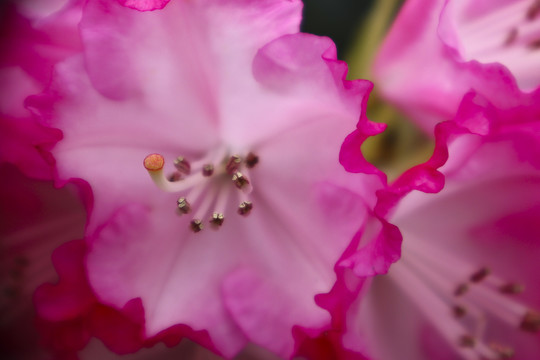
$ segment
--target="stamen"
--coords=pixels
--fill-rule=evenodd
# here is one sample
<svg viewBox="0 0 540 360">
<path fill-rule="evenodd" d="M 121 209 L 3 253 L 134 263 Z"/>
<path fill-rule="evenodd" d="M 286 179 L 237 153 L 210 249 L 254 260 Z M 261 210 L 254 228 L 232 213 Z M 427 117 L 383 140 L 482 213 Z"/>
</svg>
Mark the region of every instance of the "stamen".
<svg viewBox="0 0 540 360">
<path fill-rule="evenodd" d="M 536 0 L 528 9 L 526 13 L 526 19 L 530 21 L 534 20 L 540 13 L 540 0 Z"/>
<path fill-rule="evenodd" d="M 231 175 L 237 172 L 242 162 L 242 161 L 241 157 L 237 155 L 234 155 L 230 157 L 226 165 L 226 172 Z"/>
<path fill-rule="evenodd" d="M 519 326 L 522 317 L 528 310 L 528 308 L 522 304 L 485 286 L 475 286 L 470 288 L 470 295 L 467 295 L 484 309 L 488 311 L 511 326 Z"/>
<path fill-rule="evenodd" d="M 248 179 L 240 172 L 236 171 L 232 177 L 232 180 L 237 188 L 240 189 L 245 189 L 250 183 Z"/>
<path fill-rule="evenodd" d="M 190 204 L 185 197 L 182 197 L 177 200 L 178 209 L 181 214 L 187 214 L 191 212 L 191 206 Z"/>
<path fill-rule="evenodd" d="M 457 318 L 462 318 L 467 314 L 467 310 L 464 306 L 460 305 L 456 305 L 452 308 L 454 316 Z"/>
<path fill-rule="evenodd" d="M 454 294 L 456 297 L 464 295 L 469 290 L 469 286 L 467 284 L 463 283 L 458 285 L 454 292 Z"/>
<path fill-rule="evenodd" d="M 214 171 L 214 165 L 212 164 L 206 164 L 203 166 L 202 173 L 204 177 L 209 177 L 213 175 Z"/>
<path fill-rule="evenodd" d="M 469 335 L 464 335 L 460 337 L 459 341 L 459 345 L 463 347 L 470 348 L 471 348 L 475 347 L 476 343 L 476 339 L 473 336 Z"/>
<path fill-rule="evenodd" d="M 479 270 L 471 275 L 470 277 L 470 281 L 474 283 L 478 283 L 485 279 L 490 273 L 490 272 L 489 268 L 484 267 Z"/>
<path fill-rule="evenodd" d="M 195 213 L 189 226 L 193 232 L 199 232 L 204 228 L 202 219 L 209 219 L 210 225 L 214 228 L 222 227 L 225 217 L 225 212 L 230 191 L 230 182 L 226 183 L 227 174 L 231 175 L 232 181 L 237 188 L 242 190 L 240 201 L 243 201 L 238 208 L 238 214 L 245 216 L 251 212 L 253 206 L 247 196 L 253 189 L 248 178 L 248 169 L 256 165 L 259 161 L 257 156 L 250 152 L 247 157 L 248 161 L 245 164 L 239 155 L 226 156 L 226 150 L 223 146 L 217 153 L 218 157 L 214 154 L 208 154 L 203 158 L 191 163 L 183 156 L 177 157 L 174 161 L 175 171 L 166 178 L 163 172 L 165 161 L 163 156 L 159 154 L 150 154 L 144 159 L 143 163 L 155 184 L 161 189 L 168 192 L 183 192 L 189 189 L 187 195 L 180 196 L 177 200 L 177 210 L 180 215 Z M 207 179 L 216 172 L 213 164 L 220 164 L 217 174 L 211 179 Z M 213 214 L 208 211 L 215 200 L 215 208 Z M 201 196 L 202 200 L 198 201 Z"/>
<path fill-rule="evenodd" d="M 527 47 L 532 50 L 540 49 L 540 39 L 536 39 L 528 43 Z"/>
<path fill-rule="evenodd" d="M 238 214 L 245 216 L 249 215 L 253 207 L 252 203 L 248 201 L 245 201 L 241 203 L 238 208 Z"/>
<path fill-rule="evenodd" d="M 448 321 L 451 319 L 446 311 L 447 307 L 446 303 L 438 296 L 436 292 L 417 276 L 411 268 L 412 262 L 410 265 L 404 258 L 399 262 L 394 264 L 389 274 L 391 279 L 395 280 L 395 284 L 412 300 L 416 302 L 418 299 L 422 299 L 420 306 L 423 313 L 430 321 L 448 343 L 451 344 L 453 349 L 465 359 L 470 360 L 477 360 L 478 356 L 474 350 L 458 346 L 461 335 L 468 332 L 458 321 Z"/>
<path fill-rule="evenodd" d="M 523 292 L 525 288 L 523 284 L 513 283 L 509 283 L 503 285 L 499 287 L 499 291 L 504 294 L 519 294 Z"/>
<path fill-rule="evenodd" d="M 514 349 L 510 347 L 502 345 L 498 343 L 492 343 L 488 346 L 497 353 L 500 359 L 509 359 L 513 357 L 515 353 Z"/>
<path fill-rule="evenodd" d="M 505 295 L 523 291 L 523 286 L 517 283 L 507 283 L 490 272 L 489 268 L 483 267 L 475 271 L 471 264 L 447 252 L 441 252 L 441 259 L 437 255 L 440 249 L 430 249 L 431 245 L 421 241 L 407 245 L 407 256 L 401 260 L 389 275 L 397 278 L 399 286 L 419 304 L 421 309 L 443 336 L 464 359 L 498 359 L 511 358 L 514 353 L 513 348 L 496 343 L 488 345 L 482 339 L 486 329 L 488 313 L 516 329 L 534 333 L 540 332 L 540 313 Z M 462 296 L 458 304 L 452 304 L 455 299 L 451 296 Z M 450 320 L 450 314 L 455 319 L 467 317 L 464 321 Z"/>
<path fill-rule="evenodd" d="M 174 165 L 178 170 L 179 172 L 183 174 L 188 175 L 191 173 L 191 166 L 190 164 L 184 157 L 180 156 L 174 160 Z"/>
<path fill-rule="evenodd" d="M 536 333 L 540 331 L 540 313 L 537 312 L 532 310 L 529 310 L 524 316 L 522 320 L 520 325 L 520 329 L 529 332 Z"/>
<path fill-rule="evenodd" d="M 199 229 L 197 232 L 201 230 L 203 228 L 201 219 L 205 218 L 212 203 L 216 194 L 217 188 L 213 187 L 215 188 L 211 188 L 209 193 L 204 197 L 201 204 L 199 204 L 198 209 L 197 209 L 192 222 L 192 230 L 193 228 L 193 223 L 195 222 Z"/>
<path fill-rule="evenodd" d="M 182 178 L 182 176 L 180 172 L 176 171 L 169 175 L 170 176 L 166 179 L 171 182 L 175 182 L 181 180 Z"/>
<path fill-rule="evenodd" d="M 218 213 L 214 212 L 210 221 L 211 225 L 216 228 L 217 228 L 221 227 L 224 221 L 224 214 L 222 213 Z"/>
<path fill-rule="evenodd" d="M 201 220 L 199 219 L 193 219 L 190 223 L 190 227 L 193 232 L 196 233 L 200 232 L 203 228 L 203 225 Z"/>
<path fill-rule="evenodd" d="M 245 162 L 248 168 L 252 168 L 256 166 L 259 161 L 259 160 L 258 156 L 257 156 L 251 152 L 247 155 Z"/>
<path fill-rule="evenodd" d="M 506 46 L 509 46 L 513 44 L 516 40 L 518 36 L 518 29 L 515 27 L 511 29 L 506 38 L 504 42 L 505 47 Z"/>
</svg>

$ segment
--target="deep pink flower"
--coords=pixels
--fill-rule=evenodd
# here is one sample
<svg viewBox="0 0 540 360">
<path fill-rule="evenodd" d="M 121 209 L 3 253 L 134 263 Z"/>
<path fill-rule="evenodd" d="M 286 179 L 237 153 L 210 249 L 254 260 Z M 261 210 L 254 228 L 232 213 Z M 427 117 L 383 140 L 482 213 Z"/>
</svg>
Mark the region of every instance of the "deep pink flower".
<svg viewBox="0 0 540 360">
<path fill-rule="evenodd" d="M 57 66 L 57 75 L 48 93 L 31 101 L 51 126 L 62 129 L 64 137 L 52 151 L 57 161 L 60 184 L 71 178 L 85 179 L 93 190 L 92 212 L 86 233 L 86 272 L 99 303 L 143 323 L 142 340 L 163 341 L 185 333 L 230 358 L 250 342 L 267 348 L 284 358 L 296 352 L 293 330 L 314 336 L 330 326 L 330 314 L 315 303 L 314 296 L 330 291 L 336 279 L 334 266 L 376 201 L 373 190 L 382 186 L 379 176 L 358 177 L 345 172 L 337 162 L 341 141 L 358 118 L 372 84 L 365 81 L 345 81 L 346 65 L 336 60 L 335 46 L 329 39 L 299 33 L 301 2 L 281 0 L 173 1 L 160 10 L 144 12 L 122 6 L 116 1 L 90 0 L 85 6 L 80 26 L 84 47 L 84 56 L 75 56 Z M 43 287 L 45 303 L 37 296 L 38 307 L 45 318 L 65 320 L 71 316 L 88 317 L 89 295 L 63 306 L 62 286 L 69 286 L 72 274 L 60 258 L 55 262 L 62 281 L 55 287 Z M 61 293 L 55 306 L 54 293 Z M 363 264 L 369 268 L 369 255 Z"/>
<path fill-rule="evenodd" d="M 50 81 L 53 65 L 80 50 L 80 41 L 78 35 L 77 24 L 80 17 L 80 7 L 77 1 L 63 2 L 63 7 L 58 1 L 44 2 L 30 0 L 23 2 L 2 2 L 0 8 L 0 162 L 8 162 L 17 166 L 27 175 L 43 179 L 52 179 L 53 160 L 48 152 L 49 148 L 61 138 L 60 132 L 40 125 L 25 107 L 24 102 L 27 96 L 40 92 Z"/>
<path fill-rule="evenodd" d="M 497 359 L 511 357 L 517 359 L 532 359 L 540 357 L 540 282 L 538 278 L 540 250 L 540 165 L 538 161 L 538 134 L 540 130 L 540 103 L 503 110 L 496 108 L 483 97 L 471 92 L 466 95 L 454 120 L 439 124 L 435 131 L 437 143 L 433 157 L 429 161 L 410 170 L 386 189 L 379 192 L 379 199 L 394 200 L 386 213 L 390 222 L 398 226 L 403 236 L 402 258 L 390 268 L 388 275 L 374 278 L 365 297 L 359 297 L 347 316 L 348 333 L 344 337 L 344 346 L 383 359 Z M 444 189 L 438 194 L 418 191 L 403 193 L 403 189 L 418 181 L 432 183 L 438 188 L 436 172 L 444 175 Z M 350 164 L 356 160 L 348 157 Z"/>
<path fill-rule="evenodd" d="M 0 225 L 0 245 L 2 249 L 0 260 L 0 284 L 2 291 L 2 299 L 0 303 L 0 338 L 0 353 L 4 358 L 15 359 L 31 359 L 45 358 L 44 350 L 40 349 L 37 332 L 34 325 L 34 313 L 32 305 L 32 295 L 37 286 L 44 282 L 53 281 L 57 278 L 49 257 L 53 249 L 66 241 L 83 236 L 86 213 L 77 195 L 75 186 L 71 184 L 61 189 L 55 189 L 51 181 L 30 180 L 11 164 L 0 164 L 0 211 L 2 218 Z"/>
<path fill-rule="evenodd" d="M 32 293 L 42 283 L 56 280 L 56 276 L 50 257 L 56 247 L 69 240 L 83 236 L 86 214 L 75 184 L 70 184 L 61 189 L 54 189 L 52 182 L 55 161 L 47 150 L 61 138 L 61 132 L 39 124 L 25 106 L 25 100 L 28 96 L 42 91 L 50 82 L 54 64 L 79 51 L 77 23 L 80 18 L 80 7 L 77 1 L 45 2 L 30 1 L 2 2 L 0 7 L 0 212 L 2 216 L 0 227 L 0 245 L 1 249 L 0 284 L 2 290 L 0 335 L 2 339 L 0 352 L 3 358 L 16 359 L 36 359 L 49 357 L 40 346 L 34 322 L 35 313 L 32 306 Z"/>
<path fill-rule="evenodd" d="M 464 95 L 472 90 L 484 96 L 499 108 L 512 108 L 524 103 L 532 103 L 531 94 L 540 92 L 540 3 L 536 0 L 408 0 L 403 7 L 380 51 L 374 63 L 374 75 L 377 88 L 387 99 L 400 107 L 430 135 L 435 123 L 453 118 Z"/>
</svg>

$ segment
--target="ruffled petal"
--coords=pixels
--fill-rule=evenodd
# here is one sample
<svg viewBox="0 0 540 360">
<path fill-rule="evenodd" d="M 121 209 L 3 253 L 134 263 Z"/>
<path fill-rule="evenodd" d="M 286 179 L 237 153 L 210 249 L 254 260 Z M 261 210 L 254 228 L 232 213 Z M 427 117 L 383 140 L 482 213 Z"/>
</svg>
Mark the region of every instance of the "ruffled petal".
<svg viewBox="0 0 540 360">
<path fill-rule="evenodd" d="M 150 11 L 163 9 L 169 2 L 171 0 L 118 0 L 120 4 L 127 7 L 141 11 Z"/>
<path fill-rule="evenodd" d="M 453 286 L 485 266 L 491 268 L 493 284 L 503 285 L 507 282 L 517 281 L 528 289 L 521 295 L 511 295 L 507 300 L 522 311 L 539 308 L 537 277 L 539 244 L 537 234 L 540 228 L 531 220 L 538 214 L 540 199 L 538 166 L 532 155 L 538 152 L 535 131 L 538 121 L 536 105 L 524 104 L 504 110 L 498 109 L 484 97 L 471 92 L 464 97 L 454 120 L 438 124 L 436 128 L 436 142 L 434 154 L 430 160 L 408 171 L 387 188 L 379 191 L 379 204 L 390 205 L 376 210 L 387 215 L 387 219 L 398 226 L 403 236 L 403 259 L 391 269 L 386 277 L 377 277 L 365 298 L 360 296 L 347 315 L 347 332 L 343 338 L 344 344 L 353 350 L 387 359 L 415 358 L 422 359 L 446 359 L 449 352 L 469 351 L 452 347 L 453 342 L 440 335 L 457 324 L 462 325 L 455 317 L 443 315 L 445 309 L 451 315 L 451 306 L 456 300 L 446 289 L 453 291 Z M 501 321 L 505 308 L 489 309 L 496 301 L 489 297 L 482 303 L 472 302 L 486 317 L 488 325 L 479 342 L 499 341 L 515 350 L 517 359 L 535 358 L 539 355 L 538 335 L 528 336 L 519 330 L 520 314 L 516 312 L 513 325 L 507 319 Z M 428 276 L 423 287 L 410 280 L 405 283 L 404 268 L 410 267 L 418 278 L 423 278 L 425 271 L 438 273 L 437 262 L 452 267 L 447 273 L 449 279 L 434 280 Z M 449 296 L 450 302 L 438 307 L 426 295 L 426 291 L 444 300 Z M 438 184 L 421 175 L 426 172 L 444 176 L 444 183 Z M 394 332 L 402 334 L 390 349 L 386 344 Z M 422 271 L 422 259 L 433 266 Z M 387 202 L 381 202 L 382 195 L 389 195 Z"/>
<path fill-rule="evenodd" d="M 315 337 L 330 323 L 329 313 L 316 305 L 315 295 L 330 292 L 335 281 L 334 265 L 377 200 L 372 191 L 383 187 L 379 177 L 347 174 L 338 164 L 339 144 L 359 117 L 372 85 L 366 81 L 345 81 L 347 66 L 336 59 L 335 47 L 329 39 L 303 34 L 287 35 L 298 30 L 300 3 L 295 1 L 240 1 L 172 2 L 158 12 L 137 12 L 109 1 L 88 1 L 81 26 L 86 51 L 83 57 L 74 57 L 59 65 L 56 78 L 47 94 L 30 99 L 33 107 L 51 125 L 62 129 L 65 137 L 54 149 L 60 180 L 83 177 L 93 189 L 93 212 L 87 231 L 86 269 L 91 287 L 103 305 L 119 310 L 138 298 L 144 310 L 145 339 L 149 341 L 178 342 L 181 335 L 197 333 L 191 338 L 230 358 L 251 341 L 287 358 L 293 355 L 297 347 L 292 329 L 300 325 Z M 254 151 L 261 161 L 249 171 L 254 209 L 246 219 L 236 214 L 240 195 L 232 194 L 225 210 L 226 220 L 217 233 L 207 229 L 195 234 L 189 229 L 190 216 L 177 217 L 174 206 L 179 194 L 162 192 L 153 184 L 141 163 L 147 154 L 158 152 L 164 156 L 166 170 L 178 155 L 199 159 L 223 145 L 230 153 Z M 268 318 L 264 311 L 290 312 L 294 305 L 294 316 Z M 282 301 L 274 303 L 264 295 L 271 291 L 282 295 Z M 246 296 L 238 296 L 235 290 L 242 288 Z M 246 311 L 256 314 L 252 319 L 245 318 Z M 230 191 L 225 185 L 214 190 Z M 150 57 L 148 47 L 157 50 Z"/>
<path fill-rule="evenodd" d="M 516 75 L 503 65 L 492 61 L 484 62 L 477 58 L 469 58 L 464 61 L 456 54 L 458 46 L 453 31 L 456 21 L 453 17 L 449 20 L 443 16 L 447 2 L 443 0 L 437 1 L 410 0 L 403 7 L 380 51 L 375 62 L 374 71 L 377 86 L 386 99 L 396 104 L 431 136 L 433 126 L 438 122 L 454 118 L 464 95 L 472 90 L 484 96 L 499 108 L 506 109 L 522 104 L 536 102 L 540 93 L 540 89 L 528 89 L 526 94 L 516 84 Z M 475 3 L 470 7 L 497 7 L 504 1 L 493 1 L 480 4 Z M 529 70 L 530 78 L 535 76 Z"/>
</svg>

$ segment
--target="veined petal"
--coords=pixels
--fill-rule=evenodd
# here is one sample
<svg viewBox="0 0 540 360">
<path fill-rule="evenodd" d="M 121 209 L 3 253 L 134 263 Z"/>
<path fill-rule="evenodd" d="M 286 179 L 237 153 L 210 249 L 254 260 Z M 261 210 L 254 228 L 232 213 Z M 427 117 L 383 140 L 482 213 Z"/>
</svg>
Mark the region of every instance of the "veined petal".
<svg viewBox="0 0 540 360">
<path fill-rule="evenodd" d="M 511 48 L 503 46 L 506 36 L 501 34 L 511 30 L 506 22 L 515 20 L 530 26 L 538 26 L 538 17 L 527 23 L 526 16 L 527 5 L 533 6 L 533 1 L 483 1 L 479 2 L 467 1 L 443 1 L 408 0 L 403 7 L 388 36 L 383 44 L 374 64 L 375 82 L 384 97 L 402 109 L 430 135 L 435 123 L 454 118 L 463 96 L 472 90 L 485 97 L 497 107 L 503 109 L 510 109 L 522 104 L 536 102 L 540 93 L 540 89 L 532 84 L 538 72 L 534 70 L 534 60 L 526 66 L 520 63 L 521 60 L 528 62 L 529 52 L 534 59 L 539 52 L 529 47 L 525 51 L 527 56 L 519 56 Z M 463 32 L 470 31 L 469 26 L 478 25 L 479 36 L 492 34 L 496 37 L 500 35 L 500 51 L 489 58 L 480 54 L 484 41 L 475 40 Z M 519 11 L 507 16 L 504 9 L 506 5 L 520 7 Z M 479 24 L 486 18 L 494 14 L 506 21 L 495 20 L 490 23 Z M 464 48 L 463 41 L 467 46 L 467 53 L 461 54 Z M 510 61 L 505 61 L 505 57 L 511 57 Z M 519 87 L 523 84 L 527 84 L 524 89 Z M 478 24 L 471 24 L 478 19 Z M 516 59 L 516 66 L 512 65 Z"/>
<path fill-rule="evenodd" d="M 535 358 L 540 352 L 537 327 L 531 326 L 539 309 L 537 280 L 539 246 L 537 234 L 540 229 L 533 219 L 538 215 L 540 199 L 538 162 L 533 158 L 538 146 L 533 129 L 538 125 L 536 105 L 525 104 L 501 111 L 480 95 L 470 93 L 465 96 L 453 121 L 441 123 L 436 127 L 436 145 L 433 157 L 417 168 L 444 175 L 444 189 L 436 185 L 437 194 L 431 194 L 432 187 L 418 187 L 418 172 L 406 173 L 387 189 L 379 191 L 379 199 L 385 193 L 395 200 L 384 209 L 389 221 L 397 225 L 403 235 L 402 257 L 384 277 L 375 278 L 365 297 L 359 297 L 347 315 L 347 333 L 342 337 L 346 347 L 386 359 L 416 358 L 421 359 L 444 359 L 451 350 L 451 358 L 470 359 L 480 356 L 492 358 L 514 353 L 516 359 Z M 393 332 L 407 334 L 390 349 L 384 345 Z M 409 192 L 411 185 L 418 190 Z M 470 348 L 470 340 L 477 344 Z"/>
<path fill-rule="evenodd" d="M 85 49 L 84 57 L 72 57 L 58 66 L 57 74 L 49 92 L 30 101 L 51 125 L 61 128 L 65 137 L 53 150 L 58 163 L 59 181 L 71 178 L 84 178 L 93 189 L 93 211 L 87 231 L 86 267 L 90 284 L 101 304 L 118 310 L 137 300 L 144 311 L 144 341 L 172 343 L 187 333 L 208 334 L 191 337 L 229 358 L 238 353 L 248 342 L 260 345 L 283 357 L 291 357 L 297 349 L 293 329 L 298 325 L 314 337 L 329 326 L 330 315 L 316 304 L 315 295 L 330 292 L 335 281 L 334 265 L 377 200 L 372 191 L 383 187 L 380 177 L 347 174 L 338 163 L 340 143 L 359 118 L 372 85 L 366 81 L 345 81 L 346 65 L 336 59 L 335 47 L 329 39 L 295 33 L 298 29 L 300 3 L 294 0 L 171 2 L 160 11 L 141 12 L 110 2 L 91 0 L 85 7 L 81 27 Z M 272 304 L 263 294 L 278 291 L 283 301 Z M 288 311 L 291 317 L 269 318 L 264 312 Z M 220 209 L 221 221 L 208 222 L 213 207 Z M 254 207 L 247 217 L 240 207 L 248 201 Z M 160 166 L 152 167 L 144 159 L 156 160 Z M 162 172 L 173 173 L 169 182 Z M 246 311 L 257 315 L 247 320 Z M 240 285 L 245 296 L 239 296 Z"/>
</svg>

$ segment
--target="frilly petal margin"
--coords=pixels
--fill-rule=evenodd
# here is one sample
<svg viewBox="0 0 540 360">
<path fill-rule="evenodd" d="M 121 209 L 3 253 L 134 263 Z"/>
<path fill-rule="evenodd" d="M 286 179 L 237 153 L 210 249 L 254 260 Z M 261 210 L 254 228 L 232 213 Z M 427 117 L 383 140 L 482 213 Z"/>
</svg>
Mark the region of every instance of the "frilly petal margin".
<svg viewBox="0 0 540 360">
<path fill-rule="evenodd" d="M 537 215 L 536 194 L 530 192 L 538 181 L 539 111 L 537 104 L 527 104 L 506 109 L 499 109 L 485 97 L 474 92 L 469 92 L 464 97 L 458 108 L 456 117 L 452 120 L 439 123 L 435 129 L 436 144 L 433 156 L 425 163 L 411 169 L 402 175 L 396 182 L 379 192 L 378 213 L 398 223 L 402 231 L 421 237 L 421 233 L 413 232 L 404 226 L 420 214 L 403 197 L 413 189 L 426 193 L 442 190 L 438 187 L 445 185 L 445 191 L 469 183 L 480 185 L 484 190 L 489 183 L 484 180 L 502 180 L 498 189 L 506 197 L 494 207 L 504 208 L 503 218 L 499 212 L 490 220 L 471 221 L 474 226 L 465 225 L 468 236 L 460 236 L 461 232 L 449 232 L 446 243 L 461 243 L 474 239 L 468 255 L 484 264 L 488 258 L 494 266 L 502 258 L 508 260 L 499 264 L 516 272 L 507 272 L 508 277 L 525 281 L 521 272 L 535 274 L 534 269 L 515 265 L 515 259 L 522 261 L 525 257 L 512 252 L 513 247 L 523 241 L 531 244 L 520 248 L 531 254 L 538 227 L 529 221 Z M 390 300 L 392 312 L 386 305 L 377 310 L 373 305 L 384 294 L 389 299 L 399 299 L 399 292 L 388 292 L 387 284 L 383 294 L 378 277 L 369 292 L 374 296 L 360 297 L 350 308 L 346 325 L 347 332 L 342 339 L 345 347 L 363 352 L 385 347 L 387 338 L 393 336 L 396 326 L 400 326 L 399 330 L 408 332 L 400 343 L 411 343 L 418 340 L 418 335 L 423 325 L 420 314 L 410 315 L 406 306 L 401 308 L 406 302 Z M 460 196 L 458 192 L 443 193 L 432 200 L 434 204 L 445 197 L 453 201 Z M 430 228 L 426 240 L 445 232 L 438 223 Z M 420 217 L 413 228 L 424 229 L 427 223 L 433 223 L 433 218 Z M 448 210 L 450 203 L 435 204 L 451 216 L 459 212 L 458 207 Z M 525 212 L 512 213 L 513 202 L 524 203 Z M 496 191 L 491 189 L 479 191 L 476 187 L 470 187 L 476 193 L 484 191 L 484 198 L 499 197 L 491 195 Z M 417 354 L 413 355 L 394 352 L 396 358 L 422 358 Z M 495 204 L 484 205 L 483 211 L 468 204 L 472 212 L 489 213 L 486 207 Z M 394 311 L 406 317 L 397 323 L 391 315 Z M 445 219 L 444 225 L 456 228 L 461 219 L 452 222 Z M 531 304 L 537 304 L 538 296 L 532 295 L 527 298 Z M 440 357 L 448 353 L 439 347 L 436 354 Z M 520 344 L 514 348 L 524 354 L 528 353 Z M 430 181 L 440 176 L 447 184 Z M 516 352 L 516 358 L 537 358 L 533 355 L 522 356 Z M 507 182 L 503 180 L 519 176 L 518 182 Z M 420 335 L 420 339 L 425 342 L 433 340 L 428 336 Z M 470 202 L 483 204 L 480 198 L 472 198 Z M 526 284 L 526 288 L 536 292 L 537 287 Z M 503 340 L 509 339 L 508 333 L 501 332 Z M 513 192 L 516 185 L 520 185 L 520 192 Z M 401 217 L 405 213 L 415 213 L 405 218 Z M 432 213 L 435 207 L 422 210 Z M 415 241 L 410 235 L 405 241 Z M 480 250 L 475 256 L 474 246 Z M 522 179 L 528 179 L 530 183 L 525 183 Z M 434 358 L 434 353 L 426 358 Z M 481 254 L 485 259 L 477 258 Z M 396 213 L 398 202 L 400 207 Z M 414 334 L 411 339 L 409 332 Z M 508 221 L 504 226 L 499 225 Z"/>
<path fill-rule="evenodd" d="M 503 142 L 509 142 L 521 162 L 529 164 L 538 169 L 538 158 L 540 143 L 538 139 L 539 133 L 539 105 L 529 103 L 519 106 L 503 109 L 498 108 L 484 97 L 475 92 L 469 92 L 464 97 L 458 108 L 456 117 L 452 120 L 439 123 L 435 128 L 435 146 L 433 154 L 429 160 L 404 172 L 396 181 L 377 192 L 377 204 L 374 210 L 374 218 L 383 224 L 391 218 L 401 200 L 413 190 L 428 193 L 437 193 L 445 186 L 445 176 L 451 176 L 457 168 L 463 172 L 462 165 L 485 144 Z M 343 260 L 337 264 L 347 270 L 351 270 L 365 281 L 366 272 L 361 262 L 368 256 L 378 256 L 387 261 L 386 271 L 391 264 L 389 253 L 374 254 L 373 248 L 383 248 L 380 243 L 388 239 L 384 232 L 384 226 L 379 225 L 374 234 L 368 228 L 362 229 L 358 234 L 367 245 L 344 255 Z M 354 345 L 351 341 L 350 334 L 347 330 L 343 339 L 346 347 L 359 351 L 365 351 L 364 345 L 361 344 L 362 334 L 354 335 Z M 361 139 L 357 143 L 358 148 L 369 135 L 363 134 L 358 129 L 352 138 Z M 363 299 L 359 296 L 356 303 L 350 309 L 359 306 Z M 365 160 L 352 159 L 353 167 Z M 347 322 L 343 326 L 344 330 L 353 325 Z M 504 172 L 508 168 L 504 168 L 498 172 Z M 401 235 L 396 227 L 396 235 Z M 453 156 L 449 157 L 450 148 Z M 520 119 L 518 124 L 514 119 Z M 350 156 L 351 152 L 345 154 Z M 362 169 L 361 165 L 357 168 Z"/>
<path fill-rule="evenodd" d="M 86 276 L 85 261 L 87 246 L 84 240 L 75 240 L 64 244 L 56 249 L 53 254 L 53 261 L 55 268 L 59 275 L 59 281 L 55 284 L 43 284 L 35 291 L 33 300 L 37 311 L 37 317 L 36 324 L 41 335 L 41 343 L 59 359 L 70 359 L 77 358 L 76 354 L 86 346 L 92 337 L 100 339 L 108 349 L 118 354 L 128 354 L 144 348 L 152 347 L 159 342 L 163 342 L 169 347 L 175 346 L 185 337 L 197 342 L 211 350 L 215 351 L 206 331 L 196 332 L 185 326 L 178 326 L 170 328 L 151 338 L 145 338 L 144 333 L 144 311 L 140 299 L 133 299 L 125 304 L 122 309 L 116 309 L 100 303 L 90 287 Z"/>
<path fill-rule="evenodd" d="M 444 18 L 445 9 L 451 2 L 444 0 L 409 0 L 403 6 L 379 51 L 373 69 L 378 91 L 383 95 L 385 99 L 392 102 L 402 110 L 428 134 L 432 135 L 433 128 L 437 123 L 454 117 L 465 95 L 472 90 L 484 96 L 499 109 L 510 109 L 525 104 L 533 104 L 540 95 L 540 87 L 527 92 L 521 91 L 512 71 L 497 61 L 483 62 L 473 59 L 465 61 L 459 59 L 458 50 L 453 46 L 452 41 L 445 41 L 454 30 L 450 28 L 454 22 Z M 497 2 L 481 2 L 478 6 L 491 6 Z"/>
<path fill-rule="evenodd" d="M 171 0 L 118 0 L 120 4 L 126 7 L 141 11 L 151 11 L 163 9 L 169 2 Z"/>
<path fill-rule="evenodd" d="M 342 260 L 339 265 L 353 269 L 356 276 L 370 276 L 386 273 L 392 263 L 399 259 L 402 236 L 398 229 L 387 221 L 395 207 L 404 196 L 414 190 L 426 193 L 438 193 L 444 186 L 444 176 L 439 170 L 448 161 L 448 145 L 450 141 L 461 134 L 468 133 L 483 136 L 490 132 L 505 133 L 511 134 L 516 131 L 509 125 L 505 125 L 505 118 L 493 118 L 500 113 L 492 111 L 491 106 L 484 98 L 474 93 L 469 93 L 464 98 L 459 108 L 456 120 L 441 122 L 435 128 L 435 149 L 429 160 L 406 171 L 396 180 L 392 184 L 377 192 L 377 203 L 373 212 L 371 222 L 357 234 L 358 250 Z M 355 131 L 347 137 L 342 147 L 340 155 L 340 161 L 348 171 L 370 173 L 375 173 L 386 182 L 386 176 L 372 165 L 367 162 L 360 153 L 360 147 L 366 139 L 378 133 L 383 127 L 378 128 L 364 116 L 360 121 Z M 525 127 L 529 137 L 535 136 L 537 129 L 531 121 L 530 127 Z M 507 111 L 510 117 L 525 110 L 518 108 Z M 529 153 L 522 154 L 532 161 L 536 158 Z M 538 145 L 532 153 L 538 153 Z M 517 131 L 522 135 L 523 129 Z"/>
</svg>

